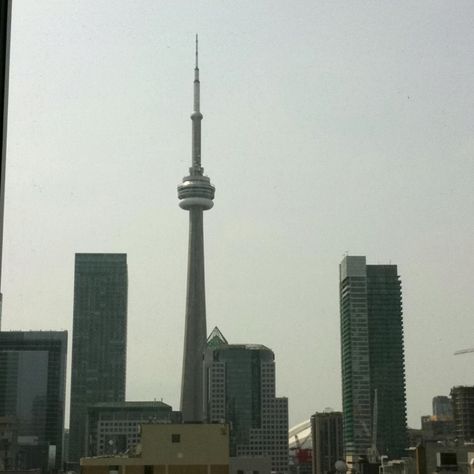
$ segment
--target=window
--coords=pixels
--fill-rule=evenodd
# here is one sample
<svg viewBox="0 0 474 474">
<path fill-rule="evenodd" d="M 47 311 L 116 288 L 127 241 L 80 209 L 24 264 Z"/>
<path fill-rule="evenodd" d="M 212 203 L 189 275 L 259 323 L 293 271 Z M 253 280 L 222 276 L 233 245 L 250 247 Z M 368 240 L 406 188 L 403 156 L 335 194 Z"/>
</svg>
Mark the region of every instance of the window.
<svg viewBox="0 0 474 474">
<path fill-rule="evenodd" d="M 174 443 L 180 443 L 180 434 L 172 434 L 171 437 L 171 442 Z M 146 474 L 148 474 L 147 472 Z"/>
<path fill-rule="evenodd" d="M 144 468 L 144 474 L 153 474 L 153 466 L 151 465 L 145 465 Z"/>
</svg>

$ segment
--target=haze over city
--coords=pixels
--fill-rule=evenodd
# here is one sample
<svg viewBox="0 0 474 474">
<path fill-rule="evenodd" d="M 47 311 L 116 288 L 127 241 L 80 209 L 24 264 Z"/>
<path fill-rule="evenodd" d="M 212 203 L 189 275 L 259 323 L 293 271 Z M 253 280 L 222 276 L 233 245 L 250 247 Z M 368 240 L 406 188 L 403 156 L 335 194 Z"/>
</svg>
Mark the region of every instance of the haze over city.
<svg viewBox="0 0 474 474">
<path fill-rule="evenodd" d="M 203 115 L 203 165 L 216 187 L 215 208 L 205 215 L 206 288 L 208 333 L 217 325 L 230 342 L 264 343 L 276 353 L 277 395 L 289 397 L 290 425 L 328 407 L 341 409 L 338 266 L 344 255 L 366 255 L 368 263 L 397 263 L 403 291 L 408 424 L 418 427 L 420 416 L 430 412 L 432 396 L 447 393 L 453 385 L 472 384 L 473 353 L 453 357 L 454 351 L 474 346 L 472 317 L 474 306 L 469 274 L 474 262 L 473 228 L 474 120 L 472 2 L 280 2 L 133 2 L 81 1 L 23 1 L 13 4 L 3 267 L 3 329 L 72 329 L 74 252 L 127 252 L 129 277 L 127 400 L 161 399 L 178 408 L 181 373 L 187 252 L 187 214 L 178 208 L 176 188 L 189 166 L 195 32 L 200 34 L 201 108 Z"/>
</svg>

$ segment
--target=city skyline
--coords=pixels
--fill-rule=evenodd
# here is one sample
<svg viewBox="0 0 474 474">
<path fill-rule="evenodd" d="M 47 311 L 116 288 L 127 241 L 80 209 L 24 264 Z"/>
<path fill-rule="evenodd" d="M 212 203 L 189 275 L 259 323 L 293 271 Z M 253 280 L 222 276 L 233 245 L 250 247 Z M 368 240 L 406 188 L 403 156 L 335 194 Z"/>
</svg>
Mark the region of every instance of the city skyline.
<svg viewBox="0 0 474 474">
<path fill-rule="evenodd" d="M 469 80 L 474 69 L 470 46 L 474 39 L 468 20 L 474 7 L 465 1 L 449 7 L 438 1 L 393 7 L 386 1 L 377 6 L 337 6 L 304 2 L 297 8 L 270 3 L 192 7 L 145 1 L 131 10 L 125 2 L 112 10 L 106 2 L 22 3 L 13 5 L 10 98 L 2 290 L 4 296 L 3 329 L 70 329 L 72 325 L 72 273 L 74 252 L 128 252 L 130 277 L 128 399 L 161 398 L 178 407 L 181 365 L 186 262 L 186 222 L 176 205 L 174 189 L 189 157 L 188 122 L 194 32 L 201 33 L 201 65 L 205 66 L 206 125 L 203 134 L 207 168 L 219 187 L 219 202 L 205 223 L 208 327 L 218 326 L 237 343 L 259 342 L 273 349 L 279 360 L 278 392 L 289 396 L 291 425 L 328 406 L 340 409 L 338 281 L 337 267 L 343 253 L 368 255 L 373 263 L 397 262 L 403 282 L 409 426 L 419 426 L 420 415 L 429 413 L 432 395 L 447 394 L 453 385 L 472 385 L 472 354 L 453 357 L 452 352 L 473 345 L 469 329 L 473 304 L 466 269 L 472 267 L 472 151 L 473 96 Z M 154 378 L 139 373 L 145 357 L 153 359 Z M 303 392 L 294 370 L 297 365 L 309 378 Z M 432 377 L 434 367 L 446 377 Z M 167 339 L 158 345 L 154 334 Z"/>
</svg>

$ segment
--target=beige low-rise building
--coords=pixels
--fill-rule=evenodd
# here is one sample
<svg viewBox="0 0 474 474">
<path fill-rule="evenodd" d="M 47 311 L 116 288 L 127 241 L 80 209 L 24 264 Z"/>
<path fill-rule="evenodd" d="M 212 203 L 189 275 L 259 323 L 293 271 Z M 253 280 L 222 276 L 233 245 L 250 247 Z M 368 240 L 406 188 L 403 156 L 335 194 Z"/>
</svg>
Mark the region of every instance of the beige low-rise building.
<svg viewBox="0 0 474 474">
<path fill-rule="evenodd" d="M 125 455 L 82 458 L 80 462 L 81 474 L 229 474 L 229 430 L 227 425 L 223 424 L 155 424 L 151 423 L 141 425 L 141 443 Z"/>
</svg>

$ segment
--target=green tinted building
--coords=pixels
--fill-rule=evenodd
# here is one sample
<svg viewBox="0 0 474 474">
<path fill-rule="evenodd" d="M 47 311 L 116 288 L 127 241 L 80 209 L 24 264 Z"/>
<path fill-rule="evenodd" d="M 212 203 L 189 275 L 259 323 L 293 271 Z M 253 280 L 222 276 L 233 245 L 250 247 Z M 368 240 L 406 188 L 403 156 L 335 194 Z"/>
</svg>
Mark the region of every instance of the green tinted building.
<svg viewBox="0 0 474 474">
<path fill-rule="evenodd" d="M 94 254 L 78 253 L 75 258 L 72 365 L 69 454 L 69 462 L 78 463 L 80 457 L 86 455 L 86 429 L 87 407 L 99 402 L 118 402 L 125 401 L 126 368 L 127 314 L 127 295 L 128 291 L 127 260 L 126 254 Z"/>
<path fill-rule="evenodd" d="M 404 455 L 407 444 L 405 381 L 401 285 L 396 265 L 366 265 L 365 257 L 346 256 L 340 266 L 340 292 L 341 348 L 343 405 L 344 444 L 346 455 L 365 455 L 373 443 L 374 434 L 376 434 L 376 448 L 380 454 L 385 454 L 392 458 L 399 458 Z"/>
<path fill-rule="evenodd" d="M 10 331 L 0 333 L 0 418 L 7 417 L 15 427 L 16 439 L 2 439 L 2 460 L 8 459 L 6 470 L 20 470 L 40 469 L 43 473 L 62 470 L 66 367 L 67 331 Z"/>
<path fill-rule="evenodd" d="M 288 472 L 288 399 L 275 397 L 275 364 L 273 351 L 263 345 L 245 344 L 229 344 L 216 327 L 208 339 L 208 347 L 205 357 L 205 376 L 206 380 L 205 409 L 208 422 L 227 422 L 230 426 L 230 453 L 231 457 L 242 456 L 269 456 L 272 461 L 272 472 Z"/>
</svg>

